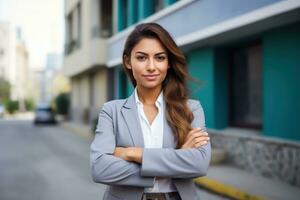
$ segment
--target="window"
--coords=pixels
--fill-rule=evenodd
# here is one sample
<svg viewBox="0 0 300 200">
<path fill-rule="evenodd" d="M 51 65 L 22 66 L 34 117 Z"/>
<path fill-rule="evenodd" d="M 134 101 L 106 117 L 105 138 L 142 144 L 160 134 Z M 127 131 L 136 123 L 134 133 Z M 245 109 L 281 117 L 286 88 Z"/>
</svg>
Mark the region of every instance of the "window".
<svg viewBox="0 0 300 200">
<path fill-rule="evenodd" d="M 231 53 L 230 86 L 230 100 L 231 104 L 230 121 L 232 126 L 246 127 L 251 128 L 261 128 L 262 120 L 262 54 L 262 50 L 260 42 L 233 49 Z"/>
<path fill-rule="evenodd" d="M 112 2 L 114 1 L 108 0 L 100 0 L 100 28 L 101 26 L 100 35 L 102 37 L 110 37 L 112 34 Z"/>
<path fill-rule="evenodd" d="M 77 5 L 76 9 L 77 19 L 77 37 L 75 38 L 76 42 L 76 46 L 79 47 L 80 47 L 81 43 L 81 18 L 82 20 L 81 13 L 81 4 L 80 1 Z"/>
<path fill-rule="evenodd" d="M 81 41 L 81 3 L 79 2 L 75 8 L 74 9 L 74 10 L 69 13 L 66 19 L 66 38 L 65 53 L 68 54 L 75 50 L 75 49 L 80 47 Z"/>
<path fill-rule="evenodd" d="M 72 32 L 73 28 L 72 17 L 72 13 L 71 13 L 67 16 L 66 23 L 66 39 L 65 50 L 65 54 L 67 54 L 71 53 L 72 49 L 71 50 L 72 34 L 73 36 Z"/>
<path fill-rule="evenodd" d="M 119 67 L 111 67 L 113 68 L 108 68 L 107 71 L 107 100 L 112 100 L 118 98 L 117 92 L 116 89 L 117 91 L 116 85 L 117 85 L 116 83 L 118 74 L 117 74 L 119 69 L 117 68 Z"/>
</svg>

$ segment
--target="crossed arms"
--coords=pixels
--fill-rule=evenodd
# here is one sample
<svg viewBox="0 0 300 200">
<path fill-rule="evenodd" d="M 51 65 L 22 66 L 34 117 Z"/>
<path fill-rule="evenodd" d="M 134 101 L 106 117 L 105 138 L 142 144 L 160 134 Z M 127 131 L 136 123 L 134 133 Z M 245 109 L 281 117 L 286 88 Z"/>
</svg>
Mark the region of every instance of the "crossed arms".
<svg viewBox="0 0 300 200">
<path fill-rule="evenodd" d="M 186 146 L 180 149 L 166 148 L 157 149 L 143 148 L 136 147 L 119 149 L 116 146 L 115 135 L 113 131 L 113 123 L 109 108 L 104 105 L 100 113 L 95 138 L 91 145 L 91 152 L 90 157 L 92 173 L 92 177 L 95 182 L 112 185 L 123 185 L 143 187 L 152 187 L 154 183 L 154 177 L 183 178 L 193 178 L 206 175 L 211 157 L 211 150 L 210 143 L 201 143 L 202 145 L 197 148 L 189 148 Z M 193 111 L 194 117 L 192 124 L 193 127 L 198 127 L 205 129 L 203 110 L 199 102 Z"/>
</svg>

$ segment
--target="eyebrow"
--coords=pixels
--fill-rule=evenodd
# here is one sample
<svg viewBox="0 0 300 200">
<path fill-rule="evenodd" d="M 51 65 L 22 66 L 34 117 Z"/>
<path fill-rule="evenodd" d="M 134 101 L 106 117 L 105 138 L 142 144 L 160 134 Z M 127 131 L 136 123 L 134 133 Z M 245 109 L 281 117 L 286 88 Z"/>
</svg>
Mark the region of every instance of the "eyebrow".
<svg viewBox="0 0 300 200">
<path fill-rule="evenodd" d="M 137 51 L 136 54 L 139 53 L 146 55 L 149 55 L 147 53 L 139 51 Z M 160 53 L 156 53 L 155 55 L 166 54 L 168 53 L 165 52 L 158 52 Z"/>
</svg>

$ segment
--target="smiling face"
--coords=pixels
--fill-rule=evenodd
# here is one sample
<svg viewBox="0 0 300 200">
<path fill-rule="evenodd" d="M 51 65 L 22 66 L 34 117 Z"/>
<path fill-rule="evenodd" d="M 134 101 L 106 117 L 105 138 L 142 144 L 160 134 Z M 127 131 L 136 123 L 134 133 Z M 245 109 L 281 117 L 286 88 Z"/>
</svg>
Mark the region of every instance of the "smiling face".
<svg viewBox="0 0 300 200">
<path fill-rule="evenodd" d="M 152 89 L 157 88 L 161 88 L 163 82 L 167 74 L 168 66 L 168 58 L 166 49 L 162 45 L 158 39 L 150 38 L 144 38 L 136 44 L 134 48 L 132 49 L 130 58 L 130 62 L 126 62 L 126 68 L 131 69 L 138 88 Z"/>
</svg>

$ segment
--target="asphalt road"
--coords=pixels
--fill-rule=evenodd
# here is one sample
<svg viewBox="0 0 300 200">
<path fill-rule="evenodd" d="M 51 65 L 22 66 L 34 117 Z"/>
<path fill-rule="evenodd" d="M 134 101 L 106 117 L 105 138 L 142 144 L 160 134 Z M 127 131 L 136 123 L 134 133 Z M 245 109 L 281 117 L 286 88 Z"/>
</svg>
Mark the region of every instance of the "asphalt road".
<svg viewBox="0 0 300 200">
<path fill-rule="evenodd" d="M 60 200 L 64 199 L 81 200 L 83 199 L 88 200 L 101 199 L 105 188 L 104 185 L 93 183 L 90 175 L 89 158 L 89 142 L 78 136 L 58 126 L 34 126 L 30 120 L 0 120 L 0 200 Z"/>
</svg>

